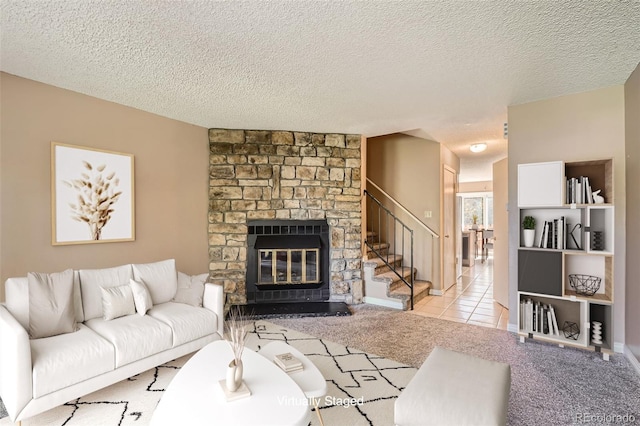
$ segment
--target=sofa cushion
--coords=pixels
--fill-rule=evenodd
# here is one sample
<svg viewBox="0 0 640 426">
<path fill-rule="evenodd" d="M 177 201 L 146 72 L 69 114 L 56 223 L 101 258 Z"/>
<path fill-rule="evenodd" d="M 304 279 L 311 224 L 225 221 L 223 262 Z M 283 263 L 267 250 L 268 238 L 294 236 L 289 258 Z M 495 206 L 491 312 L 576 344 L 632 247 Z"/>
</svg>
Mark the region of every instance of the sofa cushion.
<svg viewBox="0 0 640 426">
<path fill-rule="evenodd" d="M 43 338 L 76 331 L 77 327 L 75 316 L 73 293 L 73 270 L 69 269 L 63 272 L 50 274 L 33 272 L 28 273 L 29 299 L 29 334 L 31 338 Z"/>
<path fill-rule="evenodd" d="M 204 285 L 207 280 L 209 275 L 207 273 L 193 276 L 190 276 L 181 272 L 178 272 L 178 285 L 176 294 L 173 300 L 174 302 L 183 303 L 198 307 L 202 307 L 204 289 Z"/>
<path fill-rule="evenodd" d="M 130 284 L 132 291 L 134 299 L 135 305 L 136 310 L 139 315 L 145 315 L 148 310 L 153 306 L 152 300 L 149 292 L 144 283 L 131 279 Z"/>
<path fill-rule="evenodd" d="M 133 264 L 133 278 L 137 281 L 141 281 L 145 284 L 151 295 L 152 301 L 154 305 L 171 301 L 175 295 L 177 290 L 177 273 L 174 259 L 171 259 L 158 262 L 143 264 Z"/>
<path fill-rule="evenodd" d="M 169 325 L 173 332 L 173 339 L 172 343 L 173 347 L 192 341 L 204 336 L 216 333 L 218 319 L 216 314 L 208 309 L 195 307 L 181 303 L 170 302 L 154 306 L 147 314 Z"/>
<path fill-rule="evenodd" d="M 124 285 L 115 287 L 101 288 L 103 311 L 103 318 L 108 321 L 122 316 L 134 314 L 136 311 L 134 303 L 133 291 L 129 285 Z"/>
<path fill-rule="evenodd" d="M 107 372 L 114 369 L 115 352 L 113 346 L 89 328 L 80 323 L 78 332 L 68 334 L 64 334 L 46 338 L 30 340 L 33 371 L 33 396 L 37 398 L 63 388 Z"/>
<path fill-rule="evenodd" d="M 172 330 L 168 325 L 147 315 L 143 316 L 134 314 L 107 321 L 101 318 L 97 318 L 87 321 L 86 325 L 108 341 L 115 347 L 115 364 L 116 368 L 171 348 L 172 344 Z"/>
<path fill-rule="evenodd" d="M 132 270 L 131 265 L 124 265 L 116 267 L 103 269 L 89 269 L 79 270 L 80 283 L 85 320 L 97 318 L 102 318 L 103 314 L 101 288 L 113 287 L 128 284 L 131 277 L 132 279 Z"/>
<path fill-rule="evenodd" d="M 25 330 L 29 331 L 29 289 L 27 277 L 18 277 L 14 278 L 10 278 L 5 281 L 5 296 L 7 309 L 22 326 Z M 74 270 L 74 305 L 76 321 L 80 323 L 84 321 L 84 317 L 82 303 L 78 272 Z"/>
</svg>

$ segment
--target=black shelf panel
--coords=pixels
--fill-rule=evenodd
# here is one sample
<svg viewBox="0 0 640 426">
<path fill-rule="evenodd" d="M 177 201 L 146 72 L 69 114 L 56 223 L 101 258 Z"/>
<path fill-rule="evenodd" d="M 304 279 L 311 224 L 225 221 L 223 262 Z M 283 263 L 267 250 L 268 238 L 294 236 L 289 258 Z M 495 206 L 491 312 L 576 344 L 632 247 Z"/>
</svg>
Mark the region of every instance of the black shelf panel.
<svg viewBox="0 0 640 426">
<path fill-rule="evenodd" d="M 518 291 L 552 295 L 557 296 L 562 296 L 562 251 L 525 250 L 522 249 L 518 251 Z"/>
</svg>

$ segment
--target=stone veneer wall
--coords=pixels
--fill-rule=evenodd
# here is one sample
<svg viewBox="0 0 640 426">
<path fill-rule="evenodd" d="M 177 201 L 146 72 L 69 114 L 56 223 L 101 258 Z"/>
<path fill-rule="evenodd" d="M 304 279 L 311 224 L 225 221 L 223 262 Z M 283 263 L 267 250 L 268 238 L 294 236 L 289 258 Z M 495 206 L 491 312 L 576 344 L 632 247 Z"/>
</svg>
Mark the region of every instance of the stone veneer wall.
<svg viewBox="0 0 640 426">
<path fill-rule="evenodd" d="M 361 259 L 361 135 L 305 133 L 301 132 L 210 129 L 209 196 L 209 252 L 211 281 L 224 284 L 227 303 L 246 303 L 247 233 L 247 221 L 255 219 L 326 219 L 330 227 L 330 284 L 331 300 L 359 304 L 362 300 Z"/>
</svg>

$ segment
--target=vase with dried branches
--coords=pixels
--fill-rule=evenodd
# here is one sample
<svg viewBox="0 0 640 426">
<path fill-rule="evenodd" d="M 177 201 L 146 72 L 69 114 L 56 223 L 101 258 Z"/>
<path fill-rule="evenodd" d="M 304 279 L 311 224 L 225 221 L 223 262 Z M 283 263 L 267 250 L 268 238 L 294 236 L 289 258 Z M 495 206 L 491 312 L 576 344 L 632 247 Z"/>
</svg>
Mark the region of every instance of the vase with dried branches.
<svg viewBox="0 0 640 426">
<path fill-rule="evenodd" d="M 247 327 L 250 321 L 248 317 L 243 317 L 238 307 L 232 306 L 229 311 L 227 319 L 225 324 L 227 329 L 226 337 L 227 341 L 231 348 L 233 353 L 233 359 L 229 364 L 226 376 L 226 386 L 229 392 L 235 392 L 241 386 L 242 382 L 243 371 L 242 354 L 245 346 L 247 333 Z"/>
<path fill-rule="evenodd" d="M 110 220 L 114 211 L 113 205 L 117 202 L 122 192 L 115 189 L 119 184 L 119 179 L 115 176 L 115 172 L 111 172 L 103 175 L 107 165 L 100 165 L 95 167 L 87 161 L 83 161 L 83 165 L 87 172 L 81 172 L 81 178 L 62 182 L 67 186 L 76 190 L 77 196 L 77 203 L 69 203 L 72 213 L 72 219 L 81 222 L 86 223 L 89 227 L 92 240 L 100 240 L 102 230 Z"/>
</svg>

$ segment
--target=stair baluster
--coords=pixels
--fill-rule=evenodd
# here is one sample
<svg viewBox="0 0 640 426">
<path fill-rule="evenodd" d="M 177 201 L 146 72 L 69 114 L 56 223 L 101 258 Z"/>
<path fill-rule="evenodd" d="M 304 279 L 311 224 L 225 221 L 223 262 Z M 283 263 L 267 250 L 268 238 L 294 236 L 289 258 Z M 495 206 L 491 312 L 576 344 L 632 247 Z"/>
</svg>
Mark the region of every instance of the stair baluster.
<svg viewBox="0 0 640 426">
<path fill-rule="evenodd" d="M 368 198 L 369 202 L 367 204 L 373 214 L 368 216 L 374 219 L 377 212 L 377 221 L 378 229 L 371 229 L 377 237 L 377 244 L 370 240 L 369 236 L 365 239 L 365 243 L 373 253 L 383 261 L 387 267 L 397 275 L 402 282 L 410 288 L 410 309 L 413 310 L 414 306 L 414 247 L 413 230 L 410 228 L 399 219 L 375 197 L 365 189 L 364 193 Z M 383 245 L 380 240 L 382 232 L 382 215 L 385 214 L 385 232 L 387 244 L 391 240 L 389 239 L 391 230 L 390 221 L 393 220 L 393 233 L 394 251 L 397 255 L 398 247 L 397 241 L 398 239 L 397 229 L 400 228 L 401 236 L 401 253 L 402 259 L 406 259 L 405 254 L 405 236 L 410 237 L 409 253 L 410 259 L 410 268 L 409 279 L 405 278 L 404 269 L 404 265 L 398 268 L 395 261 L 391 262 L 389 255 L 390 251 L 387 247 L 386 253 L 383 253 Z M 372 228 L 375 224 L 375 220 L 372 220 Z M 375 240 L 375 236 L 372 236 L 371 240 Z"/>
</svg>

